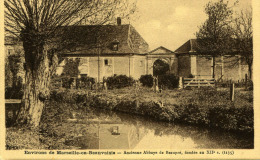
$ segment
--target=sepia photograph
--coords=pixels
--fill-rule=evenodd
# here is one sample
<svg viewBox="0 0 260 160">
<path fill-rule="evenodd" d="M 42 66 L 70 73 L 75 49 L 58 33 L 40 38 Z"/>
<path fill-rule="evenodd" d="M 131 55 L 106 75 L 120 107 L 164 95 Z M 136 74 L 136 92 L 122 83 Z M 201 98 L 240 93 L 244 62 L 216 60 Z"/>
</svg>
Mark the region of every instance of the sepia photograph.
<svg viewBox="0 0 260 160">
<path fill-rule="evenodd" d="M 253 0 L 89 0 L 2 0 L 3 16 L 3 50 L 1 57 L 3 61 L 2 86 L 4 97 L 1 115 L 3 128 L 2 150 L 0 157 L 11 157 L 11 153 L 17 153 L 25 158 L 48 156 L 71 156 L 76 159 L 78 155 L 88 158 L 88 156 L 122 156 L 129 159 L 133 156 L 156 157 L 200 157 L 237 156 L 241 154 L 245 156 L 247 152 L 257 153 L 256 141 L 255 108 L 255 80 L 257 75 L 255 66 L 253 43 L 253 9 Z"/>
</svg>

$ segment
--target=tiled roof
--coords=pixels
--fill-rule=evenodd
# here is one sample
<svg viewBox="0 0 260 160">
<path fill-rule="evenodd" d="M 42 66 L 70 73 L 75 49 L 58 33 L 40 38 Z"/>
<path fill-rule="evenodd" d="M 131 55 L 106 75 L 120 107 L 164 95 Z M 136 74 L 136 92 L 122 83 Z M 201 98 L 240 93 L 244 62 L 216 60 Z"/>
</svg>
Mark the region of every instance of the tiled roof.
<svg viewBox="0 0 260 160">
<path fill-rule="evenodd" d="M 195 49 L 197 43 L 196 39 L 191 39 L 189 40 L 177 49 L 174 51 L 178 54 L 182 54 L 187 53 L 196 52 Z"/>
<path fill-rule="evenodd" d="M 86 25 L 82 26 L 71 26 L 63 27 L 62 30 L 65 34 L 61 38 L 63 43 L 63 47 L 65 47 L 65 54 L 97 54 L 97 44 L 100 44 L 101 48 L 101 54 L 114 54 L 118 53 L 123 54 L 135 53 L 142 54 L 148 52 L 148 47 L 149 47 L 147 43 L 134 28 L 130 25 Z M 113 51 L 112 46 L 113 42 L 119 42 L 118 51 Z"/>
</svg>

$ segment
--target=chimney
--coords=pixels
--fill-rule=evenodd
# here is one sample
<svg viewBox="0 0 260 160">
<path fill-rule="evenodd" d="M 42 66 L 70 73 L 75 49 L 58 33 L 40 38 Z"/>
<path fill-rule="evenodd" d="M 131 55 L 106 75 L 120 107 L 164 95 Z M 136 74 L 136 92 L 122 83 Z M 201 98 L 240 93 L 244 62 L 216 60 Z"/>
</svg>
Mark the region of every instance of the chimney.
<svg viewBox="0 0 260 160">
<path fill-rule="evenodd" d="M 117 25 L 121 25 L 121 18 L 119 17 L 117 17 Z"/>
</svg>

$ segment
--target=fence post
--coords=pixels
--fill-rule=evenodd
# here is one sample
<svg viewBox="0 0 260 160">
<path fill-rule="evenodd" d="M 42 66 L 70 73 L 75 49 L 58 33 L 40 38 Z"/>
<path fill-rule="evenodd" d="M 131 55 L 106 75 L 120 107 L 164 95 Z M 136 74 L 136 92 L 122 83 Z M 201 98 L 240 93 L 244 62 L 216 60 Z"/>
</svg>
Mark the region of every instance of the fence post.
<svg viewBox="0 0 260 160">
<path fill-rule="evenodd" d="M 235 89 L 235 84 L 233 82 L 230 86 L 230 99 L 233 103 L 234 99 Z"/>
<path fill-rule="evenodd" d="M 184 88 L 183 81 L 183 77 L 179 77 L 179 89 L 183 89 Z"/>
<path fill-rule="evenodd" d="M 247 89 L 247 74 L 245 74 L 245 89 Z"/>
<path fill-rule="evenodd" d="M 107 82 L 105 80 L 104 85 L 104 89 L 106 93 L 107 91 Z"/>
<path fill-rule="evenodd" d="M 61 83 L 60 88 L 64 87 L 63 86 L 63 81 L 61 77 Z"/>
</svg>

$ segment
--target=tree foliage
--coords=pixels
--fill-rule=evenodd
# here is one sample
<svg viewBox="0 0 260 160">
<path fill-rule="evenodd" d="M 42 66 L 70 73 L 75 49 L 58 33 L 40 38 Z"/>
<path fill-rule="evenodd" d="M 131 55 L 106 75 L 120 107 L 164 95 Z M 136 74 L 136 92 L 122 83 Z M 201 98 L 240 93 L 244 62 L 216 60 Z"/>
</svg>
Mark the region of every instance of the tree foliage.
<svg viewBox="0 0 260 160">
<path fill-rule="evenodd" d="M 235 43 L 235 47 L 240 56 L 245 60 L 248 65 L 249 71 L 249 78 L 252 78 L 252 74 L 253 56 L 253 36 L 252 17 L 252 11 L 241 11 L 237 18 L 234 19 L 234 33 Z"/>
<path fill-rule="evenodd" d="M 70 77 L 78 77 L 79 73 L 79 69 L 78 68 L 80 60 L 78 59 L 72 60 L 74 59 L 66 59 L 65 62 L 64 68 L 62 74 L 63 76 Z"/>
<path fill-rule="evenodd" d="M 205 13 L 206 13 L 208 17 L 205 22 L 202 26 L 200 26 L 199 30 L 196 34 L 197 40 L 197 46 L 196 50 L 201 54 L 206 54 L 215 56 L 222 55 L 229 53 L 231 49 L 232 45 L 232 38 L 233 30 L 231 25 L 230 25 L 232 21 L 233 9 L 229 5 L 228 1 L 226 2 L 223 0 L 221 0 L 217 2 L 210 2 L 206 5 L 205 9 Z"/>
</svg>

